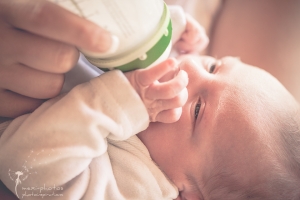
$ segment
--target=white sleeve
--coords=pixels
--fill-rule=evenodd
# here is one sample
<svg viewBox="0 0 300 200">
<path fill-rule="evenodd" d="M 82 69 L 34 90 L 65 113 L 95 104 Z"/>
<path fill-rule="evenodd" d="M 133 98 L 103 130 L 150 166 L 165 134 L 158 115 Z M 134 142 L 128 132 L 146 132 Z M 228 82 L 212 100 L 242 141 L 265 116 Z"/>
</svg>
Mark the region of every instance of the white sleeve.
<svg viewBox="0 0 300 200">
<path fill-rule="evenodd" d="M 13 121 L 0 138 L 0 178 L 10 190 L 16 193 L 22 188 L 31 187 L 40 187 L 45 186 L 69 188 L 76 184 L 83 191 L 72 191 L 78 194 L 76 198 L 81 199 L 88 187 L 89 180 L 81 180 L 85 177 L 89 177 L 90 165 L 93 159 L 97 158 L 106 153 L 107 147 L 107 137 L 116 140 L 124 140 L 137 133 L 143 130 L 148 126 L 149 122 L 147 111 L 139 97 L 125 77 L 120 71 L 115 70 L 104 74 L 86 83 L 77 86 L 67 94 L 51 100 L 45 103 L 31 114 L 22 116 Z M 67 192 L 67 190 L 60 192 Z"/>
</svg>

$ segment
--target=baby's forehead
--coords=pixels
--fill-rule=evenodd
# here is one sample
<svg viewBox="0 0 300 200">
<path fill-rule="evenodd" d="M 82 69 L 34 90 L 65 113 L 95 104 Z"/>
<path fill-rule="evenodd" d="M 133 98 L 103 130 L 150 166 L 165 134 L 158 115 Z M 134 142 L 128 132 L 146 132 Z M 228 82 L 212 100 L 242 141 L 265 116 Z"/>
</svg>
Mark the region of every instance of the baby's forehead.
<svg viewBox="0 0 300 200">
<path fill-rule="evenodd" d="M 213 128 L 209 135 L 211 143 L 212 141 L 210 152 L 210 169 L 207 169 L 204 176 L 207 182 L 211 183 L 212 191 L 214 188 L 223 187 L 234 188 L 243 187 L 247 181 L 255 182 L 256 178 L 263 174 L 263 168 L 267 168 L 267 160 L 263 160 L 265 158 L 273 156 L 267 148 L 276 145 L 272 138 L 272 134 L 276 129 L 276 125 L 270 126 L 271 122 L 277 119 L 272 116 L 268 116 L 264 115 L 264 110 L 256 110 L 264 107 L 258 108 L 251 104 L 244 106 L 238 101 L 221 101 L 222 105 L 218 108 L 219 112 L 216 117 L 215 124 L 213 124 Z"/>
</svg>

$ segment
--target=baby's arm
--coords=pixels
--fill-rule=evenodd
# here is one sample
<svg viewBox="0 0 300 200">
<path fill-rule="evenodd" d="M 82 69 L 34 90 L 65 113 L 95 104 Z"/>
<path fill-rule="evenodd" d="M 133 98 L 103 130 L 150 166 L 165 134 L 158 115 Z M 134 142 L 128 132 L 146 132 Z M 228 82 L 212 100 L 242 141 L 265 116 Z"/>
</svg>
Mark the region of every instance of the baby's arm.
<svg viewBox="0 0 300 200">
<path fill-rule="evenodd" d="M 154 74 L 158 68 L 150 68 L 146 71 L 142 70 L 128 74 L 133 80 L 137 81 L 133 88 L 121 71 L 114 71 L 106 73 L 97 78 L 76 87 L 64 96 L 48 101 L 31 114 L 22 116 L 14 120 L 0 138 L 0 178 L 10 190 L 21 198 L 25 191 L 21 188 L 52 186 L 63 189 L 55 192 L 62 194 L 64 199 L 84 199 L 95 195 L 94 191 L 99 191 L 99 184 L 105 184 L 104 191 L 96 194 L 104 195 L 97 199 L 104 199 L 106 192 L 114 192 L 116 199 L 120 199 L 106 150 L 107 146 L 106 137 L 117 140 L 124 140 L 148 127 L 149 117 L 147 110 L 136 91 L 146 95 L 146 100 L 142 98 L 147 106 L 147 99 L 154 103 L 156 98 L 152 93 L 157 89 L 161 88 L 165 90 L 164 84 L 155 83 L 151 86 L 152 82 L 158 78 L 167 85 L 171 86 L 180 81 L 177 77 L 172 83 L 172 79 L 176 68 L 172 60 L 160 65 L 164 73 Z M 176 88 L 176 93 L 185 88 L 185 84 Z M 164 106 L 153 109 L 155 111 L 165 110 Z M 140 83 L 147 87 L 139 90 Z M 163 98 L 169 98 L 161 94 L 158 99 Z M 54 192 L 42 190 L 43 194 Z M 145 78 L 141 83 L 139 78 Z M 172 105 L 166 109 L 172 109 Z M 52 199 L 48 195 L 46 199 Z M 175 103 L 175 107 L 180 106 Z"/>
<path fill-rule="evenodd" d="M 90 185 L 90 165 L 93 160 L 101 160 L 101 166 L 110 169 L 110 163 L 106 153 L 107 146 L 106 137 L 120 140 L 124 140 L 133 135 L 146 128 L 149 122 L 149 118 L 145 107 L 139 97 L 123 74 L 119 71 L 112 71 L 90 81 L 90 82 L 77 86 L 66 95 L 46 102 L 33 113 L 29 115 L 25 115 L 14 120 L 1 137 L 0 142 L 0 178 L 6 185 L 9 189 L 15 193 L 16 182 L 17 178 L 16 174 L 18 171 L 24 173 L 19 177 L 21 182 L 17 189 L 19 197 L 24 193 L 23 187 L 30 187 L 55 186 L 66 188 L 62 192 L 64 195 L 64 199 L 81 199 Z M 109 188 L 114 187 L 114 184 L 111 178 L 112 174 L 105 172 L 102 178 Z M 43 191 L 44 193 L 51 192 L 52 191 Z"/>
</svg>

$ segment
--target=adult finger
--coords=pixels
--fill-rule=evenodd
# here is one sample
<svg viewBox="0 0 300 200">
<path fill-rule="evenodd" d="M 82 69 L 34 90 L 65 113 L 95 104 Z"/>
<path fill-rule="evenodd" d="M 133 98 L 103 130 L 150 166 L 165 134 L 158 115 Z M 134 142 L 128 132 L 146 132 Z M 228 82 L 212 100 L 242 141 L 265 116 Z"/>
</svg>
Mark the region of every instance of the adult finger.
<svg viewBox="0 0 300 200">
<path fill-rule="evenodd" d="M 0 49 L 2 60 L 8 60 L 8 62 L 13 63 L 19 62 L 25 65 L 42 71 L 54 73 L 64 73 L 70 70 L 77 62 L 79 57 L 79 53 L 77 49 L 73 46 L 36 35 L 23 31 L 11 28 L 7 28 L 0 32 L 0 37 L 6 37 L 1 43 Z"/>
<path fill-rule="evenodd" d="M 182 70 L 180 70 L 176 77 L 166 82 L 161 83 L 153 84 L 148 88 L 145 97 L 148 99 L 170 99 L 175 97 L 176 96 L 187 86 L 188 82 L 188 76 L 186 72 Z"/>
<path fill-rule="evenodd" d="M 2 89 L 7 89 L 19 94 L 34 98 L 42 99 L 51 98 L 57 96 L 60 92 L 64 82 L 64 75 L 60 74 L 48 73 L 36 70 L 20 64 L 16 64 L 8 67 L 2 67 L 0 73 L 0 85 Z"/>
<path fill-rule="evenodd" d="M 14 118 L 33 111 L 38 107 L 44 102 L 44 100 L 31 98 L 18 94 L 14 93 L 14 92 L 6 90 L 0 90 L 0 115 L 1 117 L 5 117 Z"/>
<path fill-rule="evenodd" d="M 38 0 L 21 0 L 23 1 L 2 0 L 0 2 L 0 6 L 2 14 L 2 18 L 8 23 L 17 28 L 46 37 L 76 46 L 79 48 L 94 52 L 104 52 L 110 48 L 112 40 L 111 35 L 106 31 L 95 24 L 74 14 L 59 6 L 48 1 Z"/>
</svg>

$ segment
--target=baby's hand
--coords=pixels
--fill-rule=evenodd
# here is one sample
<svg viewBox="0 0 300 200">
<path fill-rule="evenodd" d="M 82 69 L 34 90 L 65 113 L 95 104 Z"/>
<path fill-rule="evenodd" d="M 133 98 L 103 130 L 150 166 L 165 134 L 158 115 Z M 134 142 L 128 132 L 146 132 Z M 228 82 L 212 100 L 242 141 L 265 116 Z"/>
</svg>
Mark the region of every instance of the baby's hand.
<svg viewBox="0 0 300 200">
<path fill-rule="evenodd" d="M 206 48 L 209 42 L 209 40 L 205 30 L 193 17 L 188 14 L 186 14 L 186 22 L 187 20 L 186 28 L 184 32 L 178 42 L 175 43 L 174 48 L 180 53 L 198 53 Z"/>
<path fill-rule="evenodd" d="M 171 123 L 176 121 L 180 118 L 182 111 L 182 106 L 186 103 L 188 95 L 186 87 L 188 83 L 188 76 L 186 72 L 179 69 L 177 62 L 173 59 L 169 59 L 159 64 L 145 69 L 141 69 L 125 73 L 125 75 L 133 87 L 137 92 L 146 106 L 151 122 L 157 122 Z"/>
</svg>

